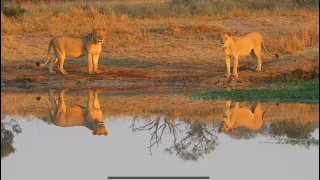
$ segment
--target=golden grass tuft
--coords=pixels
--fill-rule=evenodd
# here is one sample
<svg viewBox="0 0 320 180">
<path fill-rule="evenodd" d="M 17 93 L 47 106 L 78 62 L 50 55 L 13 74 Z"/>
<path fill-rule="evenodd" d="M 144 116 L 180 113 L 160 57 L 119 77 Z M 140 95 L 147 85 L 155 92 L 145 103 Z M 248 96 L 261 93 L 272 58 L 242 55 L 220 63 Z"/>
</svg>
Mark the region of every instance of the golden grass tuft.
<svg viewBox="0 0 320 180">
<path fill-rule="evenodd" d="M 243 11 L 236 7 L 233 7 L 230 13 L 231 15 L 231 17 L 237 17 L 235 18 L 240 17 L 249 17 L 249 14 L 247 12 Z"/>
<path fill-rule="evenodd" d="M 274 36 L 276 35 L 271 36 L 268 43 L 271 47 L 273 51 L 277 51 L 291 54 L 297 52 L 295 51 L 300 51 L 309 46 L 314 46 L 319 45 L 319 30 L 318 25 L 314 25 L 310 27 L 304 27 L 294 28 L 297 30 L 292 30 L 294 31 L 278 36 L 280 35 Z"/>
</svg>

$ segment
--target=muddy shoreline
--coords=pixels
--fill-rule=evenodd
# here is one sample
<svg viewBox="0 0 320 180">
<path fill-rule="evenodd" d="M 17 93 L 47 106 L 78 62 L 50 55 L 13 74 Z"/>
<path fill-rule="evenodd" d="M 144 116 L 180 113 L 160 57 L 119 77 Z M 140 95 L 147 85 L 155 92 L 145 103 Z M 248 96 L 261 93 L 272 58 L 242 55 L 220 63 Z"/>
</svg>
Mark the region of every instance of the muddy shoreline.
<svg viewBox="0 0 320 180">
<path fill-rule="evenodd" d="M 245 70 L 244 76 L 237 78 L 214 77 L 206 75 L 202 77 L 196 74 L 192 75 L 185 75 L 157 78 L 159 77 L 151 78 L 129 78 L 131 77 L 123 78 L 120 77 L 116 78 L 111 78 L 107 74 L 92 75 L 76 74 L 65 76 L 59 74 L 55 75 L 44 75 L 40 76 L 30 75 L 26 75 L 23 77 L 5 76 L 1 78 L 1 85 L 2 91 L 8 89 L 32 89 L 37 90 L 54 88 L 57 89 L 86 89 L 90 88 L 109 89 L 126 89 L 128 90 L 153 88 L 158 89 L 165 88 L 196 89 L 213 89 L 218 90 L 231 88 L 234 89 L 271 88 L 274 86 L 271 82 L 279 80 L 305 80 L 317 78 L 319 77 L 319 67 L 313 67 L 312 69 L 306 70 L 299 68 L 285 72 L 255 72 L 258 76 L 254 77 L 252 72 Z M 4 75 L 7 72 L 2 71 Z"/>
</svg>

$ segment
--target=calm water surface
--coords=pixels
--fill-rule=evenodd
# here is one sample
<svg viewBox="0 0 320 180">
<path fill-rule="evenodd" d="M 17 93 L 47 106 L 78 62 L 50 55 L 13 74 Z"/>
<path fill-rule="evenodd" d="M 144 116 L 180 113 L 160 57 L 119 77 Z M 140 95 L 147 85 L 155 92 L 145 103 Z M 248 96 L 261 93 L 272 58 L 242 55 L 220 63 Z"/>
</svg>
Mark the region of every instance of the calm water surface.
<svg viewBox="0 0 320 180">
<path fill-rule="evenodd" d="M 310 180 L 319 179 L 319 132 L 318 128 L 319 116 L 318 104 L 308 104 L 280 103 L 277 107 L 274 103 L 242 102 L 238 103 L 224 100 L 210 101 L 192 100 L 183 95 L 161 95 L 113 96 L 93 91 L 85 93 L 77 93 L 56 91 L 51 94 L 46 93 L 2 93 L 1 146 L 1 178 L 9 180 L 33 179 L 84 179 L 105 179 L 109 176 L 210 176 L 210 179 L 291 179 L 306 179 Z M 52 105 L 52 117 L 50 117 L 45 99 Z M 54 105 L 54 95 L 57 99 L 57 106 Z M 62 113 L 61 108 L 65 105 L 67 109 Z M 89 112 L 88 107 L 93 107 Z M 234 127 L 229 131 L 230 126 Z M 17 105 L 13 106 L 14 101 Z"/>
</svg>

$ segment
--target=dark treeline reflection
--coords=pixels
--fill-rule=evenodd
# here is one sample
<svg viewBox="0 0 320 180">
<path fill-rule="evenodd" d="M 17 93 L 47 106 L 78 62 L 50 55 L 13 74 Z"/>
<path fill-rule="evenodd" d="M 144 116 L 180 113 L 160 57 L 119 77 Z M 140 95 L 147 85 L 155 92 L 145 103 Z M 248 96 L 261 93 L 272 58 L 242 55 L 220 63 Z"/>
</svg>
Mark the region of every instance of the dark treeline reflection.
<svg viewBox="0 0 320 180">
<path fill-rule="evenodd" d="M 140 120 L 137 118 L 133 118 L 133 122 L 131 126 L 133 132 L 142 131 L 150 131 L 150 139 L 149 146 L 150 154 L 152 154 L 152 147 L 158 147 L 166 133 L 173 137 L 172 145 L 163 149 L 170 154 L 176 155 L 183 160 L 190 161 L 196 161 L 213 152 L 219 144 L 219 137 L 218 130 L 222 122 L 217 120 L 205 123 L 197 121 L 188 121 L 180 120 L 172 122 L 165 118 L 157 118 L 149 120 Z M 299 146 L 307 148 L 311 146 L 319 146 L 319 141 L 310 135 L 318 128 L 318 124 L 297 124 L 293 122 L 273 122 L 263 124 L 261 128 L 257 130 L 253 130 L 242 127 L 235 128 L 231 133 L 225 133 L 229 136 L 236 140 L 244 139 L 249 140 L 261 135 L 274 139 L 274 142 L 263 142 L 261 143 L 288 144 L 295 146 Z"/>
<path fill-rule="evenodd" d="M 172 146 L 164 150 L 170 153 L 170 154 L 174 154 L 178 155 L 181 159 L 186 160 L 191 160 L 195 161 L 201 158 L 210 153 L 215 149 L 219 142 L 214 130 L 215 126 L 214 125 L 216 124 L 202 124 L 198 122 L 192 121 L 194 122 L 186 121 L 185 120 L 186 124 L 185 126 L 186 132 L 179 138 L 174 138 L 174 142 Z"/>
<path fill-rule="evenodd" d="M 205 124 L 195 121 L 180 121 L 176 123 L 170 121 L 166 118 L 156 118 L 143 125 L 136 126 L 138 119 L 134 117 L 131 127 L 133 132 L 140 131 L 150 131 L 150 145 L 148 146 L 152 155 L 152 147 L 161 143 L 162 138 L 164 134 L 171 134 L 173 137 L 173 144 L 169 147 L 164 150 L 170 154 L 174 154 L 185 160 L 191 160 L 196 161 L 200 158 L 202 158 L 207 154 L 211 153 L 215 149 L 219 142 L 215 129 L 218 127 L 219 123 L 211 123 Z"/>
<path fill-rule="evenodd" d="M 7 121 L 1 121 L 1 159 L 2 159 L 8 156 L 16 151 L 16 150 L 13 146 L 14 139 L 14 135 L 17 134 L 21 133 L 21 128 L 17 122 L 13 119 L 11 119 Z"/>
</svg>

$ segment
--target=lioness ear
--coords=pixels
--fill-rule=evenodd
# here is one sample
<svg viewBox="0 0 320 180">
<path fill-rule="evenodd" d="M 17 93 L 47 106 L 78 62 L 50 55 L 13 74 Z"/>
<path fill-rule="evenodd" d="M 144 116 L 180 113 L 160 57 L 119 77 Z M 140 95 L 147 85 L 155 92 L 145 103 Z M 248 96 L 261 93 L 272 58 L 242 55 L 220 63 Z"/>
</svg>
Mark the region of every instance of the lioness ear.
<svg viewBox="0 0 320 180">
<path fill-rule="evenodd" d="M 228 36 L 232 36 L 232 35 L 231 31 L 229 34 L 228 32 Z"/>
</svg>

